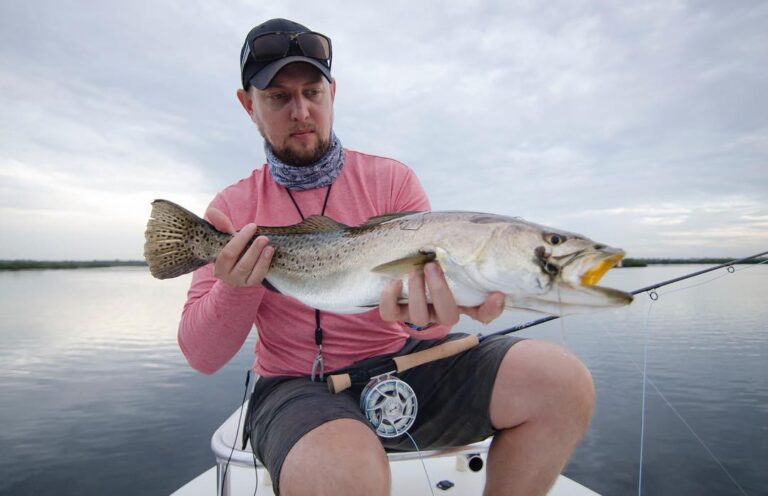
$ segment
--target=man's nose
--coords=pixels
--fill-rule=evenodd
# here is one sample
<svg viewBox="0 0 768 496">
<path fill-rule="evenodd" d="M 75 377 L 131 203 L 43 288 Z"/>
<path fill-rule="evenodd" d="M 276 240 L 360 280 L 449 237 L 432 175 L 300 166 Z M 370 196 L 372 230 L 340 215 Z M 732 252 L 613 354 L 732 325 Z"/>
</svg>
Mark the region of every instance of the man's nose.
<svg viewBox="0 0 768 496">
<path fill-rule="evenodd" d="M 302 121 L 306 120 L 309 116 L 309 102 L 305 101 L 307 100 L 301 96 L 293 99 L 292 104 L 291 115 L 291 119 L 298 121 Z"/>
</svg>

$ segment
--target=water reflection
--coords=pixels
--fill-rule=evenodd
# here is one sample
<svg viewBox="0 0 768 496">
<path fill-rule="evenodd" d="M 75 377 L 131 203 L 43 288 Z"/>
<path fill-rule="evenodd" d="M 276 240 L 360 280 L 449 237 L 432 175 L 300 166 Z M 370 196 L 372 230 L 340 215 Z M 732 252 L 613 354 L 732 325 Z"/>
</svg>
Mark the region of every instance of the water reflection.
<svg viewBox="0 0 768 496">
<path fill-rule="evenodd" d="M 229 365 L 213 376 L 201 376 L 188 367 L 176 344 L 176 329 L 189 278 L 155 281 L 141 268 L 0 273 L 0 424 L 0 441 L 5 455 L 0 459 L 0 494 L 115 494 L 168 493 L 214 463 L 208 449 L 211 432 L 241 402 L 244 373 L 252 361 L 253 336 Z M 646 323 L 649 299 L 641 294 L 631 307 L 596 314 L 572 316 L 525 331 L 524 335 L 564 343 L 589 365 L 596 383 L 599 403 L 591 429 L 565 472 L 603 494 L 623 494 L 637 489 L 642 362 L 645 339 L 649 339 L 648 375 L 750 495 L 768 486 L 763 463 L 768 455 L 768 334 L 768 310 L 763 297 L 768 286 L 768 267 L 762 266 L 719 279 L 711 284 L 673 293 L 662 289 Z M 645 444 L 644 489 L 646 494 L 740 494 L 651 386 L 646 401 L 647 422 Z M 603 280 L 604 285 L 629 290 L 697 269 L 685 266 L 613 270 Z M 486 333 L 539 317 L 535 314 L 514 311 L 487 329 L 463 320 L 458 329 Z"/>
<path fill-rule="evenodd" d="M 211 463 L 207 445 L 211 430 L 240 400 L 240 375 L 253 358 L 247 350 L 216 378 L 200 376 L 187 367 L 175 341 L 178 316 L 185 297 L 188 277 L 158 284 L 144 269 L 97 269 L 91 270 L 0 273 L 0 315 L 3 321 L 0 330 L 0 423 L 14 428 L 1 430 L 0 441 L 14 456 L 4 456 L 0 462 L 0 494 L 99 493 L 110 491 L 114 494 L 168 493 Z"/>
</svg>

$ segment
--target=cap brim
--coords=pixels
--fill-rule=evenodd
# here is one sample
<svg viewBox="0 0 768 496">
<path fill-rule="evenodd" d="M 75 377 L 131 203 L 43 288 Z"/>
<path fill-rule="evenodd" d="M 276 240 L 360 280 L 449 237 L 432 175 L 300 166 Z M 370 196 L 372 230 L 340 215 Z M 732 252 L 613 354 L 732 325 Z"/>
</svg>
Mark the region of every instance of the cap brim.
<svg viewBox="0 0 768 496">
<path fill-rule="evenodd" d="M 317 60 L 303 56 L 289 56 L 273 62 L 262 69 L 250 80 L 250 84 L 261 90 L 266 89 L 272 80 L 279 71 L 286 66 L 292 63 L 301 62 L 307 63 L 317 68 L 326 79 L 330 82 L 332 79 L 329 69 Z"/>
</svg>

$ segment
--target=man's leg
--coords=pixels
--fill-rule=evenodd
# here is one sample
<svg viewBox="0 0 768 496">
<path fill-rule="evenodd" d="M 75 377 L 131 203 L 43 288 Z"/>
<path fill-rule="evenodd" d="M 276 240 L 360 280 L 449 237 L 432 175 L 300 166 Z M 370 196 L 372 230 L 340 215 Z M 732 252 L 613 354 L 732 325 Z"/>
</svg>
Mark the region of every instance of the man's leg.
<svg viewBox="0 0 768 496">
<path fill-rule="evenodd" d="M 488 457 L 485 495 L 544 495 L 551 487 L 588 427 L 594 408 L 594 390 L 591 375 L 584 365 L 573 355 L 556 345 L 542 341 L 528 340 L 518 343 L 507 351 L 497 374 L 491 399 L 490 414 L 492 426 L 501 431 L 494 438 Z"/>
<path fill-rule="evenodd" d="M 354 495 L 359 494 L 388 495 L 390 490 L 390 477 L 386 454 L 378 438 L 369 425 L 359 406 L 359 396 L 348 390 L 336 395 L 329 393 L 326 382 L 311 382 L 309 378 L 267 377 L 257 381 L 251 400 L 252 408 L 249 412 L 248 431 L 255 455 L 262 461 L 271 475 L 275 492 L 284 496 L 319 495 Z"/>
<path fill-rule="evenodd" d="M 325 496 L 389 495 L 391 483 L 387 456 L 376 434 L 360 421 L 351 419 L 340 419 L 327 422 L 312 430 L 302 437 L 290 450 L 283 464 L 280 476 L 280 491 L 282 496 L 300 496 L 304 495 Z"/>
</svg>

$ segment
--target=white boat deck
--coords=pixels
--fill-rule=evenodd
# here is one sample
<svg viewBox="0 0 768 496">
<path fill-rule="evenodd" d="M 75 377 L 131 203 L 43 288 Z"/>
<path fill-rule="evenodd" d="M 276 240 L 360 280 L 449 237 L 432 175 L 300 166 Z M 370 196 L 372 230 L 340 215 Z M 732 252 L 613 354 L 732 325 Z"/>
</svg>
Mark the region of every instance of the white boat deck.
<svg viewBox="0 0 768 496">
<path fill-rule="evenodd" d="M 392 495 L 404 496 L 437 495 L 458 496 L 481 495 L 485 479 L 485 454 L 489 445 L 488 441 L 463 448 L 423 452 L 423 460 L 415 453 L 397 453 L 389 455 L 392 478 Z M 274 496 L 269 476 L 263 467 L 254 468 L 250 445 L 244 450 L 232 449 L 233 444 L 240 436 L 237 430 L 239 408 L 213 435 L 211 445 L 218 464 L 197 477 L 176 491 L 171 496 L 218 496 L 217 482 L 218 474 L 231 453 L 231 460 L 227 469 L 224 495 L 238 496 L 243 495 Z M 561 475 L 547 495 L 552 496 L 595 496 L 599 494 Z M 479 457 L 483 462 L 483 468 L 477 471 L 470 469 L 467 462 L 468 456 Z M 449 481 L 454 485 L 446 490 L 436 487 L 440 481 Z M 255 471 L 259 472 L 257 488 Z"/>
<path fill-rule="evenodd" d="M 435 496 L 478 496 L 482 494 L 485 477 L 485 471 L 476 472 L 456 470 L 456 457 L 428 458 L 425 462 Z M 403 496 L 432 496 L 423 468 L 418 460 L 391 462 L 392 478 L 392 495 Z M 175 492 L 171 496 L 216 496 L 216 466 L 208 470 Z M 229 466 L 227 476 L 231 484 L 231 495 L 254 496 L 255 482 L 253 467 L 249 469 L 237 466 Z M 561 475 L 547 496 L 597 496 L 599 494 Z M 259 468 L 259 486 L 255 496 L 273 496 L 272 486 L 265 484 L 266 473 L 263 468 Z M 438 489 L 435 485 L 442 480 L 449 480 L 455 484 L 452 488 L 445 490 Z"/>
</svg>

